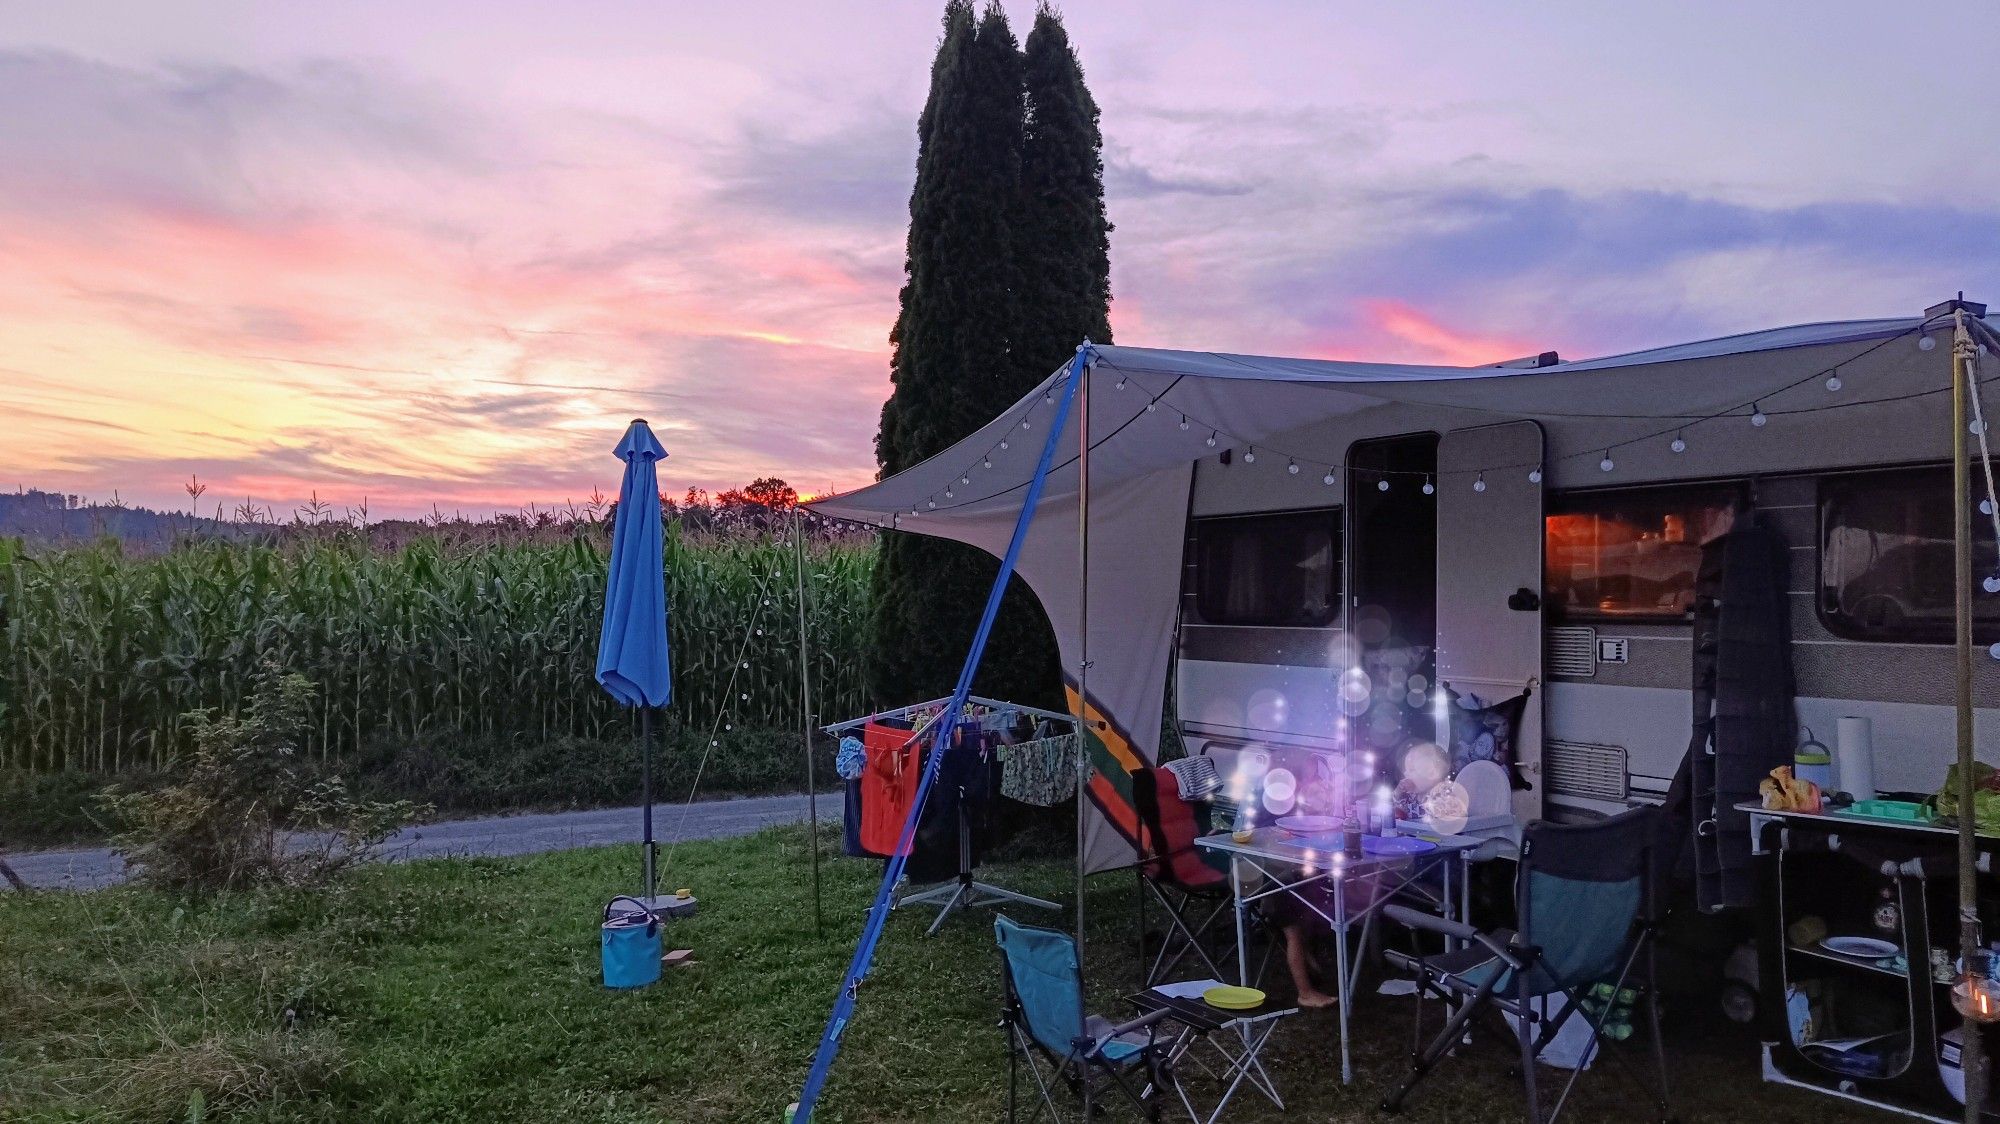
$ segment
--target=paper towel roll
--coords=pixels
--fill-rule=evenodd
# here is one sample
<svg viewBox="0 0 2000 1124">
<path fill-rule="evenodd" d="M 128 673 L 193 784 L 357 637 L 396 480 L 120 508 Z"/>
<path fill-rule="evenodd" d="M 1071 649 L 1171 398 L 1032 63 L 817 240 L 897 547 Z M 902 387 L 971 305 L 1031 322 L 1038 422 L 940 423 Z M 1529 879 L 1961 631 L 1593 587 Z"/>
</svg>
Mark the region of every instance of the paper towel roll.
<svg viewBox="0 0 2000 1124">
<path fill-rule="evenodd" d="M 1873 774 L 1872 721 L 1865 717 L 1841 717 L 1838 721 L 1835 753 L 1837 789 L 1848 793 L 1858 800 L 1876 798 Z"/>
</svg>

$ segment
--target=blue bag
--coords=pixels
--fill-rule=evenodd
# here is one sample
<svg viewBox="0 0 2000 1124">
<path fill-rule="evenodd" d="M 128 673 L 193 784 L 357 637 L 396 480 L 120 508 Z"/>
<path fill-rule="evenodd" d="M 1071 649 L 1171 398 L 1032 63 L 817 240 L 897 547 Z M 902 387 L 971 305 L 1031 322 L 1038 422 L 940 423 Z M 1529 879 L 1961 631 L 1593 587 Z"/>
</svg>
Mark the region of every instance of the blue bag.
<svg viewBox="0 0 2000 1124">
<path fill-rule="evenodd" d="M 603 983 L 608 988 L 639 988 L 656 982 L 661 977 L 663 948 L 660 923 L 639 899 L 619 895 L 606 904 L 600 937 Z M 620 902 L 630 903 L 621 909 Z"/>
</svg>

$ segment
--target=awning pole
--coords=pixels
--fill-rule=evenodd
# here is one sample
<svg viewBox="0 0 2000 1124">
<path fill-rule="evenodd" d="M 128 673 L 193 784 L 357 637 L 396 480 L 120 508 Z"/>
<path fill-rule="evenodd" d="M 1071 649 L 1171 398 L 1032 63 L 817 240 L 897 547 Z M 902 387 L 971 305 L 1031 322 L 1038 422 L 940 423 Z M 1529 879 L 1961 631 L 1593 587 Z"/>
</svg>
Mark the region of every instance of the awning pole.
<svg viewBox="0 0 2000 1124">
<path fill-rule="evenodd" d="M 1085 886 L 1087 789 L 1091 772 L 1089 700 L 1087 683 L 1089 666 L 1089 587 L 1090 583 L 1089 530 L 1091 430 L 1089 344 L 1087 337 L 1078 348 L 1080 361 L 1075 368 L 1082 383 L 1077 391 L 1079 448 L 1078 461 L 1079 619 L 1079 656 L 1077 666 L 1076 738 L 1077 746 L 1075 893 L 1075 937 L 1078 960 L 1078 1026 L 1087 1025 L 1088 1011 L 1083 965 L 1085 942 Z M 1087 1080 L 1080 1083 L 1083 1122 L 1092 1120 L 1091 1087 Z"/>
<path fill-rule="evenodd" d="M 810 689 L 809 642 L 807 632 L 806 584 L 805 573 L 807 558 L 804 539 L 803 516 L 795 505 L 793 512 L 796 582 L 798 641 L 801 688 L 801 727 L 809 812 L 809 840 L 815 935 L 822 933 L 823 921 L 816 777 L 813 758 L 814 725 Z"/>
<path fill-rule="evenodd" d="M 1974 802 L 1974 716 L 1972 700 L 1972 576 L 1970 474 L 1968 444 L 1970 373 L 1975 353 L 1962 306 L 1953 309 L 1952 423 L 1956 679 L 1956 742 L 1958 769 L 1958 886 L 1961 954 L 1965 972 L 1978 971 L 1981 936 L 1978 916 Z M 1966 1084 L 1966 1124 L 1980 1124 L 1987 1082 L 1981 1025 L 1968 1014 L 1962 1020 L 1961 1062 Z"/>
</svg>

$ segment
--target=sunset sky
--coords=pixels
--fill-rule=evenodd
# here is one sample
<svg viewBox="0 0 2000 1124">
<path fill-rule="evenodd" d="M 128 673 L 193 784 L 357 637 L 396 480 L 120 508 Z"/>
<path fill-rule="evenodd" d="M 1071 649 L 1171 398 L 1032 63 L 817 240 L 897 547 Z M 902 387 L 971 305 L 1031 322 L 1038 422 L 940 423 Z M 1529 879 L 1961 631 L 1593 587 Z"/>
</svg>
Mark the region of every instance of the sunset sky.
<svg viewBox="0 0 2000 1124">
<path fill-rule="evenodd" d="M 558 503 L 617 488 L 612 447 L 628 417 L 650 417 L 672 452 L 662 483 L 718 489 L 774 473 L 813 493 L 870 480 L 920 111 L 941 3 L 565 2 L 79 3 L 0 6 L 0 482 L 179 508 L 190 473 L 211 487 L 203 506 L 252 500 L 286 514 L 306 496 L 384 514 Z M 1065 16 L 1104 114 L 1116 339 L 1127 344 L 1470 364 L 1555 348 L 1571 358 L 1803 320 L 1910 314 L 1955 293 L 2000 302 L 2000 144 L 1994 143 L 1993 67 L 1961 41 L 1983 39 L 1990 21 L 1975 3 L 1911 9 L 1870 3 L 1221 4 L 1071 1 Z M 1033 5 L 1012 0 L 1007 9 L 1025 36 Z"/>
</svg>

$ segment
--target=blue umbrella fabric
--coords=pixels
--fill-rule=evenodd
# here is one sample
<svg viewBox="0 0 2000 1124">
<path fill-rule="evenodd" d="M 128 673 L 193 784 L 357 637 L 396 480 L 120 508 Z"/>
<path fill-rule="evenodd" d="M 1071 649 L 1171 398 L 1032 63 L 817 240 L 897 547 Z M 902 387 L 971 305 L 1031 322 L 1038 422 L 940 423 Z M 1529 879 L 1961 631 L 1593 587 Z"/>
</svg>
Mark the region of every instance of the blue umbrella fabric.
<svg viewBox="0 0 2000 1124">
<path fill-rule="evenodd" d="M 615 451 L 625 465 L 615 518 L 596 675 L 597 682 L 622 705 L 640 707 L 643 871 L 645 902 L 649 909 L 656 907 L 655 854 L 652 815 L 652 708 L 669 704 L 671 693 L 663 555 L 663 537 L 656 465 L 668 454 L 643 419 L 634 419 Z"/>
<path fill-rule="evenodd" d="M 596 674 L 597 681 L 624 706 L 667 706 L 671 698 L 663 560 L 663 536 L 656 464 L 668 455 L 644 419 L 635 419 L 616 448 L 616 454 L 625 464 L 616 513 Z"/>
</svg>

